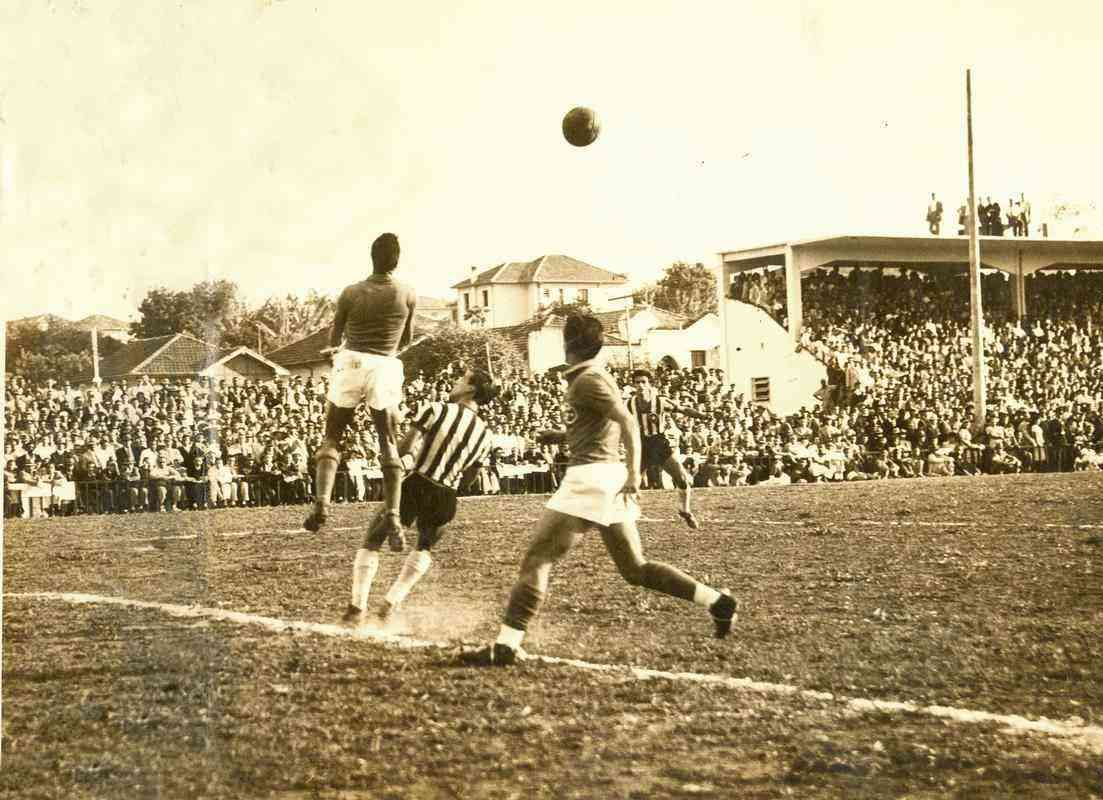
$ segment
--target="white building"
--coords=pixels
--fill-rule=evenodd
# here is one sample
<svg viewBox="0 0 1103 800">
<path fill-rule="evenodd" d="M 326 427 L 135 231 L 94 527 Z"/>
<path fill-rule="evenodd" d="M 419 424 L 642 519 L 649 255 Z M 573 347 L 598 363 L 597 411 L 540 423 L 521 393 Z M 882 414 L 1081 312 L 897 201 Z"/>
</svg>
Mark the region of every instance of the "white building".
<svg viewBox="0 0 1103 800">
<path fill-rule="evenodd" d="M 529 262 L 507 262 L 480 272 L 472 266 L 470 276 L 452 287 L 459 294 L 453 322 L 462 327 L 502 328 L 519 325 L 533 319 L 541 309 L 559 303 L 585 302 L 596 311 L 615 307 L 617 297 L 626 294 L 627 277 L 563 255 L 546 255 Z"/>
</svg>

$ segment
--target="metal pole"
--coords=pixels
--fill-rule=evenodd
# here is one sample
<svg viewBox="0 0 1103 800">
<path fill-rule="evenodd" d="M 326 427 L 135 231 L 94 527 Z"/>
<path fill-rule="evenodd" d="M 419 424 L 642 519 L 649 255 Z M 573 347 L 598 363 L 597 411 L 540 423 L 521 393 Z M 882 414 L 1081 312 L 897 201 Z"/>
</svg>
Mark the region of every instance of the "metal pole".
<svg viewBox="0 0 1103 800">
<path fill-rule="evenodd" d="M 634 369 L 631 338 L 630 315 L 630 308 L 625 311 L 625 326 L 627 349 L 628 367 L 630 372 Z"/>
<path fill-rule="evenodd" d="M 973 361 L 974 429 L 977 433 L 983 428 L 986 420 L 986 366 L 984 357 L 982 329 L 983 321 L 980 270 L 980 248 L 977 234 L 976 203 L 974 183 L 974 154 L 971 95 L 971 69 L 966 69 L 968 178 L 969 194 L 969 265 L 970 305 Z"/>
<path fill-rule="evenodd" d="M 101 381 L 99 372 L 98 339 L 98 331 L 94 326 L 91 332 L 92 353 L 93 365 L 93 383 L 98 386 Z"/>
</svg>

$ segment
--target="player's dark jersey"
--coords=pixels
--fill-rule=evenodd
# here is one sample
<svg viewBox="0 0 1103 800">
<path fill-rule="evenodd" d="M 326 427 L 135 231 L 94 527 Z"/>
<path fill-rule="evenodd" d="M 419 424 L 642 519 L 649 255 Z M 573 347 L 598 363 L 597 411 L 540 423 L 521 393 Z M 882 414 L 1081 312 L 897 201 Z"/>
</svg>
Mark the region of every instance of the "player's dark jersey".
<svg viewBox="0 0 1103 800">
<path fill-rule="evenodd" d="M 653 388 L 649 388 L 646 393 L 640 392 L 629 398 L 627 405 L 628 409 L 635 415 L 643 438 L 658 436 L 663 436 L 668 425 L 668 418 L 673 409 L 673 403 L 662 396 Z"/>
<path fill-rule="evenodd" d="M 415 312 L 417 299 L 416 292 L 412 287 L 394 280 L 388 275 L 375 274 L 365 280 L 347 287 L 342 293 L 338 302 L 339 311 L 343 308 L 347 314 L 344 332 L 349 350 L 388 356 L 394 356 L 408 320 Z"/>
<path fill-rule="evenodd" d="M 564 411 L 567 428 L 567 441 L 570 457 L 569 466 L 593 463 L 617 463 L 621 462 L 620 449 L 621 427 L 611 419 L 611 414 L 622 402 L 619 390 L 613 377 L 589 360 L 573 366 L 564 371 L 568 381 Z"/>
<path fill-rule="evenodd" d="M 470 409 L 455 403 L 433 403 L 428 405 L 418 414 L 413 423 L 424 436 L 413 470 L 433 482 L 454 490 L 458 489 L 460 480 L 467 469 L 488 456 L 493 445 L 489 429 L 480 417 Z"/>
</svg>

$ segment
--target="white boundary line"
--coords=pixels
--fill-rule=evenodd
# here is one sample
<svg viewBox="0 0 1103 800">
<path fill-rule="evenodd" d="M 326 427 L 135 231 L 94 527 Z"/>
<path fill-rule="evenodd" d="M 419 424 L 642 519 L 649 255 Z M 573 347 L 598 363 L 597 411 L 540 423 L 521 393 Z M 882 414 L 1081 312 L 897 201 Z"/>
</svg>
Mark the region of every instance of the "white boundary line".
<svg viewBox="0 0 1103 800">
<path fill-rule="evenodd" d="M 1061 739 L 1094 754 L 1103 755 L 1103 727 L 1076 722 L 1024 717 L 945 706 L 849 697 L 801 688 L 795 685 L 771 683 L 720 675 L 685 672 L 672 672 L 615 664 L 600 664 L 579 660 L 529 654 L 525 658 L 591 671 L 625 673 L 638 680 L 662 679 L 722 687 L 739 691 L 770 695 L 791 696 L 838 703 L 859 712 L 913 713 L 965 723 L 994 723 L 1013 733 L 1034 733 Z M 288 620 L 217 608 L 172 604 L 82 593 L 41 592 L 37 593 L 5 593 L 4 598 L 61 601 L 76 604 L 98 604 L 154 610 L 177 617 L 212 619 L 246 625 L 256 625 L 278 633 L 296 632 L 380 642 L 405 649 L 446 648 L 455 647 L 454 643 L 423 640 L 365 628 L 351 629 L 340 625 Z"/>
</svg>

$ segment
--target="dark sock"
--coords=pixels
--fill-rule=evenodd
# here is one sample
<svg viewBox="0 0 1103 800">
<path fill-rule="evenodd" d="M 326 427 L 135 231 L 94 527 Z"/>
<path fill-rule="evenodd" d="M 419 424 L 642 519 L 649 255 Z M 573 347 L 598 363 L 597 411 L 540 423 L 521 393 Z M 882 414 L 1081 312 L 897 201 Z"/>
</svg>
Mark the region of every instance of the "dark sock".
<svg viewBox="0 0 1103 800">
<path fill-rule="evenodd" d="M 544 592 L 526 583 L 519 583 L 512 590 L 503 620 L 505 625 L 520 631 L 526 631 L 527 627 L 538 611 L 544 599 Z"/>
<path fill-rule="evenodd" d="M 661 562 L 648 561 L 641 569 L 641 585 L 649 589 L 689 601 L 693 601 L 697 582 L 687 574 L 671 566 Z"/>
</svg>

